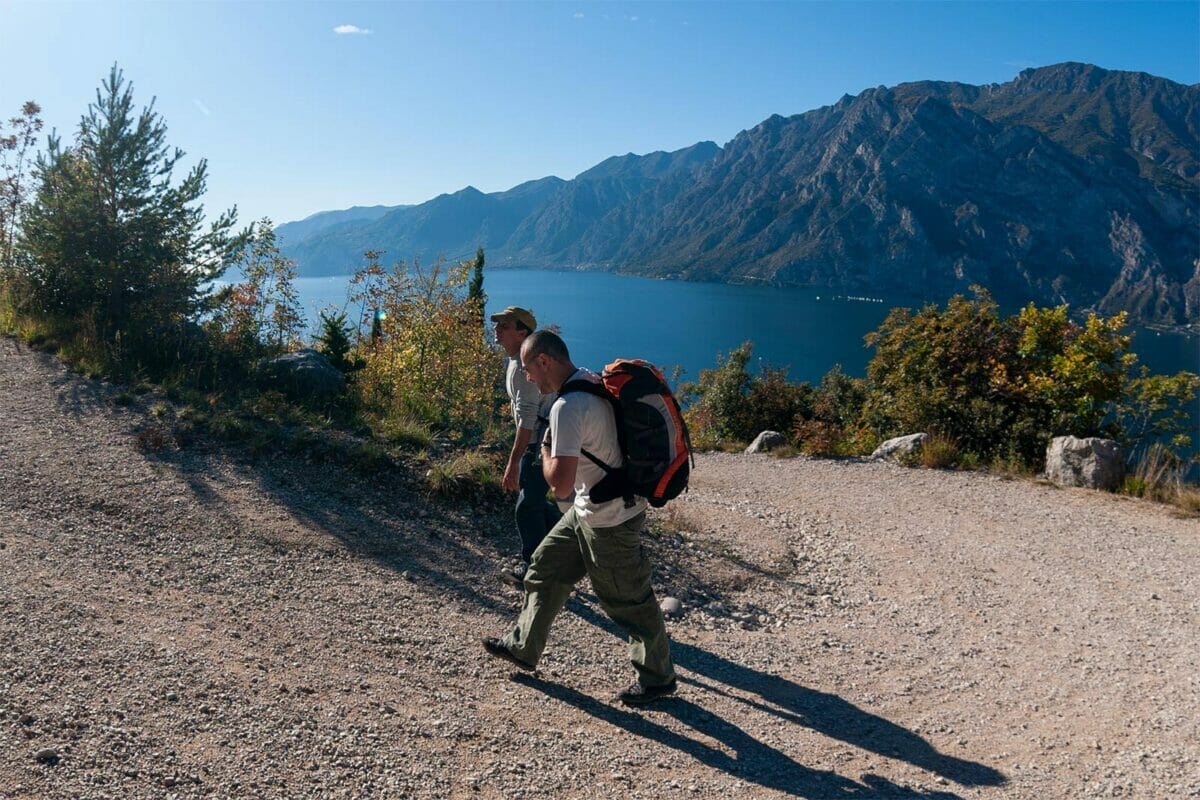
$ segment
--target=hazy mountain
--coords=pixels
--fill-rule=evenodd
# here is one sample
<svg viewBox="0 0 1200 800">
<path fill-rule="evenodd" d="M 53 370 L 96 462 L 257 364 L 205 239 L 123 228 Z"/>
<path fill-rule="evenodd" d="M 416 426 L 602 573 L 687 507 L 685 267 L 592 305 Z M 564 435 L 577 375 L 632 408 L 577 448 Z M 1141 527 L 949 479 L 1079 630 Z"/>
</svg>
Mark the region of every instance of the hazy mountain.
<svg viewBox="0 0 1200 800">
<path fill-rule="evenodd" d="M 286 252 L 300 262 L 302 273 L 345 272 L 368 247 L 388 249 L 394 258 L 467 257 L 483 245 L 491 265 L 616 269 L 633 273 L 707 280 L 819 285 L 854 293 L 919 295 L 938 300 L 978 282 L 1006 303 L 1068 304 L 1111 312 L 1124 309 L 1141 321 L 1174 324 L 1200 321 L 1200 89 L 1140 73 L 1108 71 L 1081 63 L 1023 71 L 1011 82 L 986 86 L 926 81 L 872 89 L 829 106 L 786 118 L 774 115 L 720 148 L 708 141 L 676 152 L 610 158 L 567 182 L 551 177 L 488 196 L 470 188 L 370 220 L 348 221 L 287 242 Z"/>
<path fill-rule="evenodd" d="M 290 242 L 300 242 L 316 233 L 342 224 L 374 220 L 401 206 L 357 206 L 342 210 L 317 212 L 302 220 L 278 225 L 275 229 L 277 240 L 280 245 Z"/>
</svg>

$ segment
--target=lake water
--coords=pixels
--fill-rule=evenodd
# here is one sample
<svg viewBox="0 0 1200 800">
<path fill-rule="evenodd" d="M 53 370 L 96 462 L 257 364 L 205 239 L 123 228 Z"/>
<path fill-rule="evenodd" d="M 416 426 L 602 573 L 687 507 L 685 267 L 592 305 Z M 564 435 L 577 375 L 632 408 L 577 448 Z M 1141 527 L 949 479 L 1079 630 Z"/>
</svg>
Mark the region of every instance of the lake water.
<svg viewBox="0 0 1200 800">
<path fill-rule="evenodd" d="M 644 358 L 668 371 L 677 364 L 684 369 L 684 380 L 696 380 L 700 370 L 715 366 L 717 352 L 727 352 L 747 340 L 753 340 L 756 362 L 788 367 L 791 380 L 817 382 L 836 363 L 849 375 L 863 376 L 871 353 L 863 344 L 864 335 L 879 327 L 893 304 L 841 297 L 829 290 L 663 281 L 598 272 L 565 272 L 505 269 L 485 272 L 488 314 L 513 304 L 532 309 L 540 325 L 557 324 L 577 364 L 597 370 L 615 357 Z M 1200 371 L 1200 338 L 1140 329 L 1135 332 L 1133 350 L 1153 372 Z M 311 322 L 324 307 L 345 307 L 348 276 L 298 279 L 296 288 Z M 895 305 L 912 305 L 912 301 L 896 300 Z"/>
</svg>

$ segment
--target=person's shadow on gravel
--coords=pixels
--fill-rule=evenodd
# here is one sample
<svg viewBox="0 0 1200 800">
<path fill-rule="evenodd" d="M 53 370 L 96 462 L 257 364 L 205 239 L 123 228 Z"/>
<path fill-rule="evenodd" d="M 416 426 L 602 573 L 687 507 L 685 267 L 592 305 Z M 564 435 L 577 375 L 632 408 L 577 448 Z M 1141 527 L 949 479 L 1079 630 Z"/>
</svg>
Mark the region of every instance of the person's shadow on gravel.
<svg viewBox="0 0 1200 800">
<path fill-rule="evenodd" d="M 686 753 L 707 766 L 723 771 L 736 778 L 799 797 L 816 798 L 873 798 L 877 797 L 920 798 L 931 800 L 959 800 L 959 796 L 949 792 L 939 791 L 928 792 L 897 785 L 877 775 L 864 775 L 859 782 L 827 770 L 812 769 L 799 763 L 784 753 L 757 740 L 739 728 L 683 698 L 676 697 L 661 701 L 653 707 L 654 712 L 666 714 L 730 750 L 732 754 L 656 722 L 648 715 L 631 712 L 595 699 L 564 685 L 548 682 L 522 672 L 513 676 L 512 680 L 579 709 L 623 730 Z"/>
<path fill-rule="evenodd" d="M 671 641 L 671 653 L 676 665 L 708 680 L 681 676 L 681 682 L 738 701 L 758 710 L 874 753 L 904 761 L 965 786 L 998 786 L 1006 783 L 1005 775 L 986 765 L 942 754 L 917 734 L 860 708 L 836 695 L 807 688 L 780 677 L 752 669 L 683 642 Z M 581 618 L 621 639 L 624 634 L 588 604 L 574 599 L 568 605 Z M 756 695 L 757 699 L 744 697 L 745 692 Z"/>
</svg>

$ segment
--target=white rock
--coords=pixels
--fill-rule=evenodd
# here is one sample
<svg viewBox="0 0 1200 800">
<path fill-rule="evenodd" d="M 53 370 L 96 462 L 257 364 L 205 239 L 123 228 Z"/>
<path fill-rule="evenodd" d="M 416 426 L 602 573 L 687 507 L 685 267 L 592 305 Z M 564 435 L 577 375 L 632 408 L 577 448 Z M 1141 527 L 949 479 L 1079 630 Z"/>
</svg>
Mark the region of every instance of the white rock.
<svg viewBox="0 0 1200 800">
<path fill-rule="evenodd" d="M 786 444 L 787 442 L 786 438 L 778 432 L 769 430 L 765 430 L 760 433 L 744 452 L 748 454 L 762 452 L 766 452 Z"/>
<path fill-rule="evenodd" d="M 923 432 L 890 439 L 879 445 L 871 455 L 871 459 L 879 459 L 896 458 L 901 455 L 910 453 L 914 450 L 927 438 L 927 434 Z"/>
<path fill-rule="evenodd" d="M 1124 461 L 1120 445 L 1114 441 L 1097 437 L 1079 438 L 1072 436 L 1063 436 L 1052 439 L 1046 454 L 1046 474 L 1049 480 L 1060 486 L 1093 488 L 1111 491 L 1119 488 L 1124 472 Z"/>
</svg>

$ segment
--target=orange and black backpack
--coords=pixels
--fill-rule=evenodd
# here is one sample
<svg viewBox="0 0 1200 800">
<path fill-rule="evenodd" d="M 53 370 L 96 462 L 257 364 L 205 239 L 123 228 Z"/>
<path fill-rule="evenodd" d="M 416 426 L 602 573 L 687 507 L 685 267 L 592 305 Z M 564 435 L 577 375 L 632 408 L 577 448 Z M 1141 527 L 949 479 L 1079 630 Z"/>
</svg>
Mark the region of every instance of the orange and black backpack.
<svg viewBox="0 0 1200 800">
<path fill-rule="evenodd" d="M 589 492 L 593 502 L 604 502 L 621 496 L 630 504 L 635 496 L 644 497 L 653 507 L 661 507 L 684 491 L 687 487 L 691 464 L 690 438 L 679 406 L 662 374 L 651 363 L 638 359 L 618 359 L 604 367 L 599 384 L 580 379 L 566 382 L 559 392 L 560 396 L 577 390 L 605 398 L 612 404 L 624 465 L 620 468 L 612 468 L 586 450 L 581 453 L 602 469 L 606 476 Z"/>
</svg>

